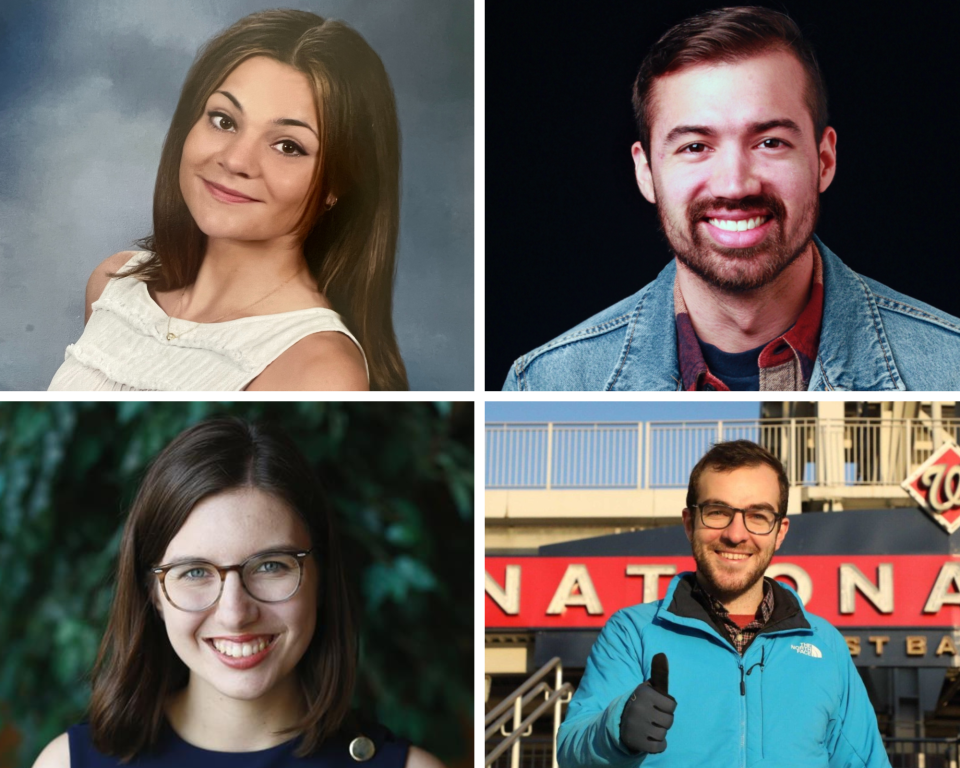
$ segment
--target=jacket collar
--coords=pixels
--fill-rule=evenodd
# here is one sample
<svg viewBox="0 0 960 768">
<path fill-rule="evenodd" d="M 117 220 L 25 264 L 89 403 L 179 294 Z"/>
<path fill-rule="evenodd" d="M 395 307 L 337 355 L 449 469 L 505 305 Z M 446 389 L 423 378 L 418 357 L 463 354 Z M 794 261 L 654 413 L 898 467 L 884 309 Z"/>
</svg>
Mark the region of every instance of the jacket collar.
<svg viewBox="0 0 960 768">
<path fill-rule="evenodd" d="M 724 638 L 717 632 L 707 611 L 691 594 L 691 588 L 695 574 L 691 572 L 684 572 L 674 577 L 657 612 L 657 617 L 662 620 L 708 631 L 710 635 L 721 640 L 724 645 L 730 646 L 729 640 Z M 794 591 L 774 580 L 770 580 L 774 595 L 774 609 L 765 627 L 760 631 L 760 635 L 783 632 L 808 632 L 812 631 L 800 599 Z"/>
<path fill-rule="evenodd" d="M 649 391 L 680 390 L 681 386 L 677 346 L 673 288 L 676 272 L 676 262 L 673 258 L 646 290 L 641 292 L 641 297 L 630 319 L 616 369 L 608 380 L 605 389 L 617 391 Z"/>
<path fill-rule="evenodd" d="M 808 390 L 906 390 L 905 385 L 895 363 L 882 322 L 874 294 L 861 277 L 847 266 L 814 235 L 814 240 L 821 253 L 824 271 L 824 309 L 819 351 Z"/>
<path fill-rule="evenodd" d="M 824 296 L 822 325 L 819 348 L 808 390 L 891 390 L 906 389 L 895 363 L 882 323 L 874 295 L 861 277 L 850 269 L 814 235 L 814 240 L 820 252 L 823 264 Z M 676 273 L 675 258 L 661 272 L 642 295 L 630 318 L 616 367 L 606 383 L 606 390 L 623 391 L 650 391 L 677 390 L 681 389 L 673 290 Z"/>
</svg>

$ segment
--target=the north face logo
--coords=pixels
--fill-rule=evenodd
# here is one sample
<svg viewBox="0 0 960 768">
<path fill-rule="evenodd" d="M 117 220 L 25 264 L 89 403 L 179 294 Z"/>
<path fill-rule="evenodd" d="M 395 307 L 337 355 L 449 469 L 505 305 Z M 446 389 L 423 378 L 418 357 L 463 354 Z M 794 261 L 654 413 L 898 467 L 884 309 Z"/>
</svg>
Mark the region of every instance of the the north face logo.
<svg viewBox="0 0 960 768">
<path fill-rule="evenodd" d="M 822 658 L 822 652 L 815 646 L 809 643 L 802 643 L 799 645 L 791 645 L 790 647 L 799 653 L 805 655 L 815 658 Z"/>
</svg>

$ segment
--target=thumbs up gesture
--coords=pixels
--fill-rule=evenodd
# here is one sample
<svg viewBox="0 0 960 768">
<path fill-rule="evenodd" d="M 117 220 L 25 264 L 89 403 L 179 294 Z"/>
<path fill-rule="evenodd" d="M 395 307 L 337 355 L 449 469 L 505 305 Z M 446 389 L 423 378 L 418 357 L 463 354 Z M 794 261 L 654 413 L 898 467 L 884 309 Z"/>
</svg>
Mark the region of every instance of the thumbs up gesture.
<svg viewBox="0 0 960 768">
<path fill-rule="evenodd" d="M 666 733 L 673 723 L 677 701 L 668 694 L 668 662 L 664 653 L 659 653 L 654 656 L 651 666 L 651 678 L 637 687 L 624 708 L 620 724 L 620 740 L 633 753 L 660 753 L 666 749 Z"/>
</svg>

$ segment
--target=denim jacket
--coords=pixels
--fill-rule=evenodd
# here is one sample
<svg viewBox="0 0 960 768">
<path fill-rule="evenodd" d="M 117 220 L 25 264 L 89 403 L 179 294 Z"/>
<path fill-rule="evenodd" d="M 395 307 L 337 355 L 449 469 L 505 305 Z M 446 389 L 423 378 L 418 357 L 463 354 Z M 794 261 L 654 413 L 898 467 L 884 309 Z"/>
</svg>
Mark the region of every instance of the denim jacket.
<svg viewBox="0 0 960 768">
<path fill-rule="evenodd" d="M 824 264 L 824 305 L 819 348 L 808 390 L 816 391 L 960 390 L 960 320 L 852 271 L 814 235 Z M 516 360 L 507 377 L 503 390 L 664 391 L 681 389 L 676 334 L 673 289 L 677 266 L 673 259 L 655 280 L 632 296 L 590 318 L 573 329 Z"/>
</svg>

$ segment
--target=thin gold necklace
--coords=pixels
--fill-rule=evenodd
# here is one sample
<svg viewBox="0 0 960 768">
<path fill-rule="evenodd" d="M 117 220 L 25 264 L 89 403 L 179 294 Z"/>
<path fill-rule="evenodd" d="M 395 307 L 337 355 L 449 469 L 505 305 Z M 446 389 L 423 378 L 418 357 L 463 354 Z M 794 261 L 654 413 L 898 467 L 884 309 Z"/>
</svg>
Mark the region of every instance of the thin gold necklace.
<svg viewBox="0 0 960 768">
<path fill-rule="evenodd" d="M 266 294 L 259 298 L 255 301 L 239 309 L 229 311 L 209 322 L 212 324 L 219 322 L 231 314 L 239 314 L 255 306 L 268 298 L 274 294 L 300 274 L 303 268 L 299 268 L 293 275 Z M 170 331 L 171 321 L 171 315 L 167 316 L 167 329 L 166 338 L 168 341 L 182 337 L 204 324 L 198 322 L 195 325 L 179 334 L 175 334 Z M 181 306 L 183 297 L 187 286 L 182 289 L 178 302 L 177 307 L 174 314 L 178 314 Z"/>
</svg>

